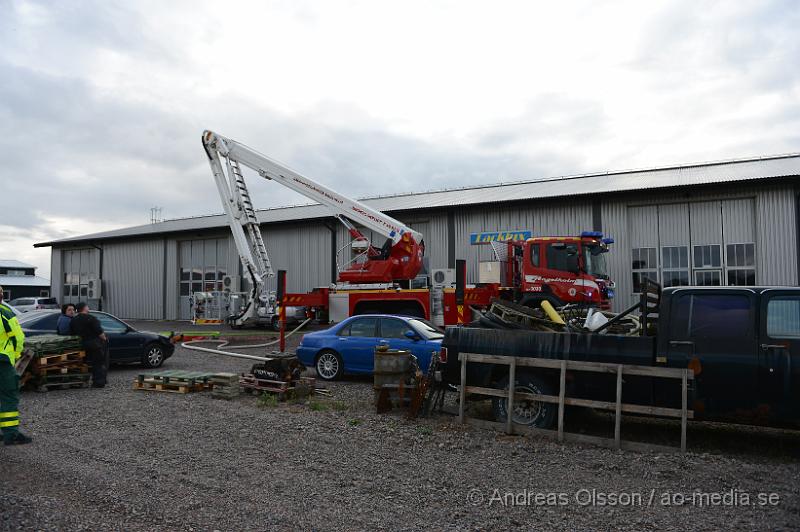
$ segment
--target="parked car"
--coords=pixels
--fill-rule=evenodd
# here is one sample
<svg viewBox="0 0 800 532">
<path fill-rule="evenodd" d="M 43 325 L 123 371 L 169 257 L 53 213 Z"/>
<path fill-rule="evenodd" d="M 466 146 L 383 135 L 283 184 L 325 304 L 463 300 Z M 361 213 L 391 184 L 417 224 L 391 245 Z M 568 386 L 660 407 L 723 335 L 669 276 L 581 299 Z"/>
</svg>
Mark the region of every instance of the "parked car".
<svg viewBox="0 0 800 532">
<path fill-rule="evenodd" d="M 56 298 L 48 297 L 24 297 L 11 300 L 9 303 L 15 307 L 19 311 L 23 313 L 33 310 L 52 309 L 60 309 Z"/>
<path fill-rule="evenodd" d="M 125 363 L 138 362 L 149 368 L 155 368 L 161 366 L 163 362 L 173 354 L 174 346 L 168 338 L 152 332 L 138 331 L 121 320 L 108 313 L 92 311 L 92 315 L 98 318 L 108 338 L 110 362 L 115 363 Z M 27 336 L 34 336 L 46 334 L 57 334 L 56 326 L 60 311 L 48 310 L 40 310 L 26 313 L 19 317 L 20 325 Z"/>
<path fill-rule="evenodd" d="M 23 313 L 18 310 L 18 309 L 7 302 L 3 301 L 3 305 L 7 307 L 19 318 Z"/>
<path fill-rule="evenodd" d="M 314 332 L 304 335 L 297 350 L 298 359 L 307 366 L 315 368 L 319 377 L 325 380 L 334 380 L 346 373 L 359 374 L 371 374 L 374 368 L 374 350 L 382 340 L 388 342 L 390 349 L 409 350 L 418 359 L 418 363 L 423 372 L 427 371 L 432 353 L 439 351 L 443 335 L 442 331 L 426 320 L 414 317 L 394 315 L 359 315 L 348 318 L 326 330 Z"/>
</svg>

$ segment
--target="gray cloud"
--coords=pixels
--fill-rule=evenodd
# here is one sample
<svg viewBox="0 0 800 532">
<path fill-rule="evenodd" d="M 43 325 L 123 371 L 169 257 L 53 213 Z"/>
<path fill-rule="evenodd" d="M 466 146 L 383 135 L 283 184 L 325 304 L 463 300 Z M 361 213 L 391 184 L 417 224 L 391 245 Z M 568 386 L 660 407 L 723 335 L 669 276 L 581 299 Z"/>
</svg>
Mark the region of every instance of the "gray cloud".
<svg viewBox="0 0 800 532">
<path fill-rule="evenodd" d="M 4 194 L 17 200 L 4 202 L 4 224 L 14 226 L 13 241 L 0 237 L 0 259 L 28 254 L 14 245 L 74 235 L 74 227 L 50 224 L 49 219 L 78 217 L 99 230 L 146 223 L 151 206 L 160 205 L 169 219 L 222 211 L 200 142 L 200 134 L 206 127 L 246 143 L 345 194 L 358 197 L 436 189 L 657 164 L 796 151 L 800 145 L 800 106 L 798 102 L 800 41 L 796 33 L 800 12 L 790 0 L 758 3 L 669 3 L 630 39 L 636 53 L 622 66 L 642 88 L 630 107 L 647 118 L 648 138 L 639 138 L 641 130 L 627 131 L 601 94 L 607 79 L 590 79 L 569 94 L 550 90 L 531 93 L 526 105 L 508 116 L 480 123 L 462 137 L 444 135 L 433 140 L 397 133 L 386 119 L 370 115 L 356 103 L 322 100 L 303 111 L 284 111 L 280 102 L 257 101 L 234 90 L 209 89 L 205 82 L 213 76 L 180 40 L 187 34 L 202 42 L 215 42 L 214 15 L 155 34 L 152 25 L 161 8 L 176 12 L 195 9 L 193 3 L 126 5 L 98 2 L 34 3 L 35 13 L 23 15 L 23 4 L 15 2 L 0 22 L 0 153 L 4 154 L 0 174 Z M 108 74 L 87 62 L 99 50 L 144 64 L 162 73 L 142 94 L 108 80 L 100 84 L 91 76 Z M 302 203 L 309 200 L 256 177 L 249 178 L 257 208 Z M 306 5 L 295 9 L 294 18 L 317 25 L 319 16 Z M 739 113 L 766 96 L 772 99 L 759 113 Z M 159 93 L 173 84 L 184 89 L 185 97 L 176 102 L 173 95 Z M 252 55 L 254 68 L 268 68 L 259 55 Z M 685 138 L 713 138 L 709 146 Z M 489 99 L 503 99 L 502 86 Z M 273 83 L 293 83 L 277 74 Z M 457 54 L 457 42 L 446 46 Z"/>
</svg>

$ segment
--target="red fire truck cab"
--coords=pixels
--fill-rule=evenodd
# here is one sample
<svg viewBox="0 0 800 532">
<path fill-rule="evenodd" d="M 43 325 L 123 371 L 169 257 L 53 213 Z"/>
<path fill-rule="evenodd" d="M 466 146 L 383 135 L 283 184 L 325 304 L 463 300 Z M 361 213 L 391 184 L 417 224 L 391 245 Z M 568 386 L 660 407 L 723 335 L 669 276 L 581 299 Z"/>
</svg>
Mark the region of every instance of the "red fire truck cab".
<svg viewBox="0 0 800 532">
<path fill-rule="evenodd" d="M 611 238 L 604 238 L 602 232 L 586 231 L 578 237 L 535 237 L 522 242 L 509 242 L 509 257 L 514 257 L 507 264 L 514 282 L 516 300 L 521 304 L 529 306 L 538 306 L 540 302 L 546 300 L 556 306 L 572 303 L 594 305 L 607 310 L 610 306 L 610 299 L 614 297 L 614 284 L 609 277 L 605 258 L 611 244 L 615 241 Z"/>
</svg>

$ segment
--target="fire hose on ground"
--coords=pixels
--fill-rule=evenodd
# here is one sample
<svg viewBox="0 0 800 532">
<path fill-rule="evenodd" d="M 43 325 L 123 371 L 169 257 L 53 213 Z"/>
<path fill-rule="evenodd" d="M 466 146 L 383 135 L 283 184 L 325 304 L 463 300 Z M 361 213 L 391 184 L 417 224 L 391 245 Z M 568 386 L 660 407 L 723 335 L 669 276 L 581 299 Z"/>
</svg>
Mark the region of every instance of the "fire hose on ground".
<svg viewBox="0 0 800 532">
<path fill-rule="evenodd" d="M 281 357 L 264 357 L 220 350 L 227 346 L 230 340 L 192 340 L 190 341 L 181 343 L 182 347 L 192 350 L 209 353 L 264 362 L 268 362 Z M 235 346 L 228 347 L 228 349 L 246 349 L 266 347 L 279 343 L 279 339 L 266 343 Z M 308 318 L 293 330 L 285 335 L 285 338 L 292 336 L 309 322 L 312 318 Z M 216 349 L 209 348 L 193 345 L 197 343 L 206 343 L 209 342 L 220 342 Z"/>
</svg>

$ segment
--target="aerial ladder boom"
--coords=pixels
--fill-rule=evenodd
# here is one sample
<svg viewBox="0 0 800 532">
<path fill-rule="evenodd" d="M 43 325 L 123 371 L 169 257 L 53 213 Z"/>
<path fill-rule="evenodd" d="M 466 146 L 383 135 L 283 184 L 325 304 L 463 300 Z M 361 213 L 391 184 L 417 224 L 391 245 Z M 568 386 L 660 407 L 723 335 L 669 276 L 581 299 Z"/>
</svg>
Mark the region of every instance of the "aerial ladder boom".
<svg viewBox="0 0 800 532">
<path fill-rule="evenodd" d="M 339 274 L 339 280 L 354 283 L 389 282 L 414 279 L 421 269 L 423 249 L 422 235 L 399 221 L 358 201 L 338 193 L 329 188 L 238 142 L 206 130 L 203 135 L 203 141 L 229 220 L 243 265 L 247 269 L 250 263 L 260 277 L 269 276 L 273 273 L 240 167 L 245 166 L 255 171 L 264 178 L 272 180 L 325 206 L 345 225 L 353 238 L 357 240 L 366 241 L 364 236 L 351 221 L 387 238 L 386 245 L 379 249 L 369 244 L 366 261 L 353 264 Z M 248 245 L 243 228 L 248 232 L 253 246 Z M 225 160 L 226 177 L 221 158 Z"/>
</svg>

